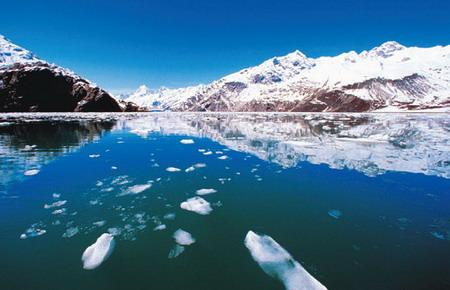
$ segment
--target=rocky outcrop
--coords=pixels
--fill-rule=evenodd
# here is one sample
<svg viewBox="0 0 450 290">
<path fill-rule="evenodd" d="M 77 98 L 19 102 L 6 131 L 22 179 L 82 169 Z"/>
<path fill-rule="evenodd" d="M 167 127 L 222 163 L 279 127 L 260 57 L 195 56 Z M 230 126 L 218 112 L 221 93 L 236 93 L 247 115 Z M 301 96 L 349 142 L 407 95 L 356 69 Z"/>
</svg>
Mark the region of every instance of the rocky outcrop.
<svg viewBox="0 0 450 290">
<path fill-rule="evenodd" d="M 118 102 L 108 93 L 86 80 L 81 78 L 74 74 L 57 66 L 42 62 L 23 64 L 18 63 L 0 70 L 0 112 L 119 112 L 123 111 Z"/>
</svg>

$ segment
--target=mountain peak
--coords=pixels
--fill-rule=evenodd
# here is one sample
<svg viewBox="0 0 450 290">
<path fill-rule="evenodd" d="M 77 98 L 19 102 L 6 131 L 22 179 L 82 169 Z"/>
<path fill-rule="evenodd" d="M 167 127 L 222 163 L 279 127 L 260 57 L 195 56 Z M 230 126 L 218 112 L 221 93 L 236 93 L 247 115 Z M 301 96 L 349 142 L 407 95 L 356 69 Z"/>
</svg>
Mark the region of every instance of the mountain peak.
<svg viewBox="0 0 450 290">
<path fill-rule="evenodd" d="M 392 56 L 394 52 L 402 50 L 406 48 L 406 47 L 395 41 L 387 41 L 379 46 L 372 49 L 368 52 L 369 57 L 370 56 L 380 56 L 385 58 L 388 57 Z"/>
</svg>

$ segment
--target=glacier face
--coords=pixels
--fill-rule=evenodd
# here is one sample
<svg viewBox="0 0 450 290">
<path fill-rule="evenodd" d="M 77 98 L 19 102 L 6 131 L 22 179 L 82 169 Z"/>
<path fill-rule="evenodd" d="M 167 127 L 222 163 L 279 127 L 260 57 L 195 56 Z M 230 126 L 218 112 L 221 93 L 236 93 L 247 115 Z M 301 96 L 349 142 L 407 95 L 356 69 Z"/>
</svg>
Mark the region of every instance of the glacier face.
<svg viewBox="0 0 450 290">
<path fill-rule="evenodd" d="M 368 51 L 357 53 L 353 51 L 330 57 L 309 58 L 297 50 L 284 56 L 272 58 L 255 67 L 250 67 L 224 77 L 209 84 L 176 89 L 163 88 L 153 91 L 143 85 L 126 99 L 149 109 L 180 111 L 352 111 L 357 112 L 379 110 L 390 110 L 388 111 L 431 109 L 448 107 L 450 103 L 450 46 L 437 46 L 429 48 L 406 47 L 396 42 L 390 41 Z"/>
</svg>

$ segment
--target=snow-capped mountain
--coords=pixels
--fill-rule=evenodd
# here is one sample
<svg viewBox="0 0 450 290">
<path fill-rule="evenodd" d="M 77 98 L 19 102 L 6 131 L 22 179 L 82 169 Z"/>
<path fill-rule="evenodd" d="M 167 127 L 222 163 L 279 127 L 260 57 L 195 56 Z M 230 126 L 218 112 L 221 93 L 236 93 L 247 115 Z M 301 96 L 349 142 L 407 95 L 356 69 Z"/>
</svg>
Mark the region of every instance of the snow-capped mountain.
<svg viewBox="0 0 450 290">
<path fill-rule="evenodd" d="M 437 46 L 429 48 L 406 47 L 392 40 L 370 50 L 359 53 L 352 51 L 332 57 L 309 58 L 299 51 L 295 51 L 287 55 L 270 59 L 257 66 L 248 68 L 224 77 L 209 84 L 176 89 L 164 88 L 154 91 L 142 86 L 126 100 L 148 108 L 178 111 L 333 111 L 414 110 L 450 107 L 450 46 Z"/>
<path fill-rule="evenodd" d="M 88 80 L 81 77 L 69 70 L 47 62 L 38 58 L 31 52 L 13 43 L 0 34 L 0 112 L 24 112 L 59 111 L 63 112 L 72 111 L 77 111 L 84 112 L 88 111 L 101 112 L 107 111 L 116 112 L 133 109 L 133 105 L 125 102 L 119 102 L 115 99 L 107 92 Z"/>
</svg>

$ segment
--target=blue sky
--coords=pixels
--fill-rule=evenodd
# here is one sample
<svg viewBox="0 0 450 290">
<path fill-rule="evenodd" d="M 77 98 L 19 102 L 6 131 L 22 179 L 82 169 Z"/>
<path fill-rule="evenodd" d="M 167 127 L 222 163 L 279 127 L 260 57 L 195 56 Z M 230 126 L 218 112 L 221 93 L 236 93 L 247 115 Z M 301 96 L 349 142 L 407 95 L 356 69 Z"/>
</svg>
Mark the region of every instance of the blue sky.
<svg viewBox="0 0 450 290">
<path fill-rule="evenodd" d="M 297 49 L 309 56 L 334 55 L 350 50 L 359 51 L 373 47 L 387 40 L 395 40 L 405 45 L 426 46 L 450 44 L 450 0 L 370 1 L 366 0 L 326 1 L 283 0 L 271 1 L 239 0 L 216 1 L 210 0 L 159 0 L 155 1 L 131 0 L 123 1 L 107 0 L 103 1 L 89 0 L 1 1 L 0 32 L 16 43 L 36 53 L 39 57 L 69 68 L 108 89 L 116 91 L 134 89 L 140 84 L 146 84 L 153 88 L 161 86 L 176 87 L 210 81 L 248 66 L 253 66 L 275 55 L 282 55 Z"/>
</svg>

